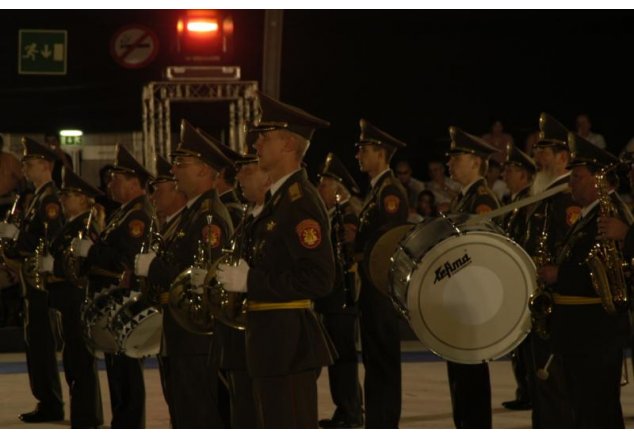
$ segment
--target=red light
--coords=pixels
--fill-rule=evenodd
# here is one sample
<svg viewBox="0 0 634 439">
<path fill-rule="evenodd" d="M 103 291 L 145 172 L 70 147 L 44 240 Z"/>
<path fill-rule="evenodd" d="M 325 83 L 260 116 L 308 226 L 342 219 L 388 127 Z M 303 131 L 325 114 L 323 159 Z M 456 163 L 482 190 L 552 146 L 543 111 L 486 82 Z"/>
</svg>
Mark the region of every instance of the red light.
<svg viewBox="0 0 634 439">
<path fill-rule="evenodd" d="M 187 29 L 189 32 L 202 33 L 206 33 L 217 32 L 219 28 L 218 21 L 216 20 L 200 19 L 195 20 L 191 20 L 187 22 Z"/>
<path fill-rule="evenodd" d="M 182 20 L 178 20 L 177 25 L 177 31 L 179 34 L 183 32 L 184 28 L 184 24 Z"/>
</svg>

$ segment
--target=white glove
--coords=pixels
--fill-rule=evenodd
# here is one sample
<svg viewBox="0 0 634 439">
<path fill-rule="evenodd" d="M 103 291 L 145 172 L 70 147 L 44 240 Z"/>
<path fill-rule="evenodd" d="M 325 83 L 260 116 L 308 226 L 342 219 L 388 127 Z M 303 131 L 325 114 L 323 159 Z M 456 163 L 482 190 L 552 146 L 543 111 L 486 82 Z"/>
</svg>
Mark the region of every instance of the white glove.
<svg viewBox="0 0 634 439">
<path fill-rule="evenodd" d="M 52 255 L 48 254 L 47 255 L 41 256 L 39 257 L 38 262 L 38 271 L 41 273 L 47 273 L 45 272 L 51 273 L 53 272 L 54 264 L 54 258 Z"/>
<path fill-rule="evenodd" d="M 73 252 L 77 255 L 81 257 L 85 257 L 88 255 L 89 251 L 93 244 L 92 240 L 75 238 L 71 242 L 71 247 Z"/>
<path fill-rule="evenodd" d="M 13 240 L 17 239 L 17 236 L 19 232 L 19 230 L 14 224 L 6 223 L 0 223 L 0 238 L 10 239 Z"/>
<path fill-rule="evenodd" d="M 134 263 L 135 273 L 137 276 L 146 277 L 148 276 L 150 266 L 152 262 L 157 255 L 154 251 L 149 251 L 148 253 L 136 254 Z"/>
<path fill-rule="evenodd" d="M 191 273 L 191 283 L 195 293 L 200 294 L 204 294 L 204 288 L 203 288 L 208 271 L 202 268 L 193 267 Z"/>
<path fill-rule="evenodd" d="M 248 264 L 244 259 L 240 259 L 236 267 L 234 266 L 226 264 L 219 264 L 217 278 L 225 290 L 231 292 L 242 293 L 247 292 L 247 285 L 248 273 L 250 268 Z"/>
</svg>

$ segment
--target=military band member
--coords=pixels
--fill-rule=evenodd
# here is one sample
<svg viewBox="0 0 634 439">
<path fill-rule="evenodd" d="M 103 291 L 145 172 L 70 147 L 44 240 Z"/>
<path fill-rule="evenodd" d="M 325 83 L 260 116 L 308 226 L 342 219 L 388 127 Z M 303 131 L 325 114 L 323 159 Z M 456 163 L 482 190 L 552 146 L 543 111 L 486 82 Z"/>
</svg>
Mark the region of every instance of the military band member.
<svg viewBox="0 0 634 439">
<path fill-rule="evenodd" d="M 160 224 L 160 233 L 164 248 L 168 247 L 177 234 L 182 212 L 187 202 L 187 195 L 178 188 L 176 180 L 171 172 L 172 164 L 161 155 L 157 155 L 156 164 L 156 177 L 151 180 L 150 184 L 153 189 L 151 200 Z M 168 378 L 170 365 L 166 358 L 167 352 L 163 337 L 161 350 L 158 356 L 159 369 L 163 393 L 170 413 L 170 424 L 173 425 L 175 415 L 171 397 Z M 169 296 L 165 293 L 161 293 L 159 300 L 163 313 L 163 318 L 168 317 L 169 311 L 167 304 Z"/>
<path fill-rule="evenodd" d="M 488 157 L 498 151 L 481 139 L 465 132 L 455 127 L 450 127 L 449 131 L 451 139 L 448 167 L 452 179 L 461 185 L 461 190 L 457 197 L 451 203 L 449 212 L 454 214 L 458 213 L 483 214 L 499 207 L 496 196 L 487 186 L 485 178 Z M 492 428 L 491 396 L 490 381 L 488 364 L 459 364 L 447 360 L 448 377 L 452 402 L 454 422 L 457 428 Z"/>
<path fill-rule="evenodd" d="M 582 207 L 581 217 L 566 236 L 562 249 L 553 264 L 545 265 L 538 270 L 538 274 L 544 282 L 552 287 L 554 304 L 551 321 L 551 345 L 555 356 L 560 357 L 563 373 L 564 399 L 561 403 L 572 410 L 572 416 L 563 427 L 572 428 L 623 428 L 624 424 L 620 400 L 620 386 L 624 344 L 629 331 L 627 310 L 618 308 L 612 313 L 607 313 L 603 306 L 615 304 L 606 289 L 611 289 L 613 293 L 617 287 L 614 283 L 594 285 L 591 276 L 597 276 L 596 266 L 591 266 L 588 261 L 590 251 L 597 240 L 597 219 L 604 202 L 612 203 L 610 195 L 597 187 L 597 176 L 602 168 L 618 163 L 617 158 L 575 134 L 569 133 L 568 143 L 572 152 L 570 186 L 573 199 Z M 602 260 L 606 270 L 616 269 L 606 260 Z"/>
<path fill-rule="evenodd" d="M 358 214 L 350 202 L 352 195 L 359 196 L 360 189 L 341 161 L 334 154 L 329 153 L 320 171 L 318 190 L 330 217 L 331 234 L 330 238 L 335 252 L 336 274 L 333 293 L 315 302 L 315 310 L 322 315 L 324 325 L 333 342 L 338 354 L 337 360 L 327 369 L 331 396 L 336 408 L 332 418 L 319 420 L 319 425 L 323 428 L 358 428 L 363 426 L 362 392 L 359 380 L 356 343 L 358 336 L 358 322 L 357 287 L 354 277 L 356 273 L 351 272 L 356 234 L 359 225 Z"/>
<path fill-rule="evenodd" d="M 47 293 L 34 287 L 22 270 L 21 279 L 24 302 L 24 315 L 25 341 L 27 365 L 31 390 L 38 403 L 34 411 L 19 415 L 23 422 L 42 422 L 63 420 L 64 412 L 61 387 L 56 357 L 56 346 L 58 321 L 55 310 L 49 309 Z M 19 230 L 16 225 L 4 223 L 0 225 L 0 237 L 13 240 L 13 244 L 5 250 L 5 257 L 22 263 L 26 257 L 32 257 L 39 243 L 43 239 L 46 247 L 50 245 L 52 237 L 56 235 L 62 227 L 64 222 L 57 188 L 52 179 L 53 164 L 57 158 L 56 154 L 49 148 L 25 136 L 22 140 L 24 148 L 22 163 L 25 178 L 35 186 L 35 194 L 26 211 Z"/>
<path fill-rule="evenodd" d="M 328 126 L 328 123 L 301 110 L 260 94 L 261 117 L 253 129 L 260 133 L 255 145 L 261 169 L 268 174 L 271 184 L 266 203 L 261 213 L 253 221 L 250 231 L 253 252 L 250 264 L 242 258 L 236 266 L 220 265 L 219 280 L 229 292 L 248 292 L 246 332 L 247 367 L 253 381 L 255 403 L 260 427 L 271 428 L 316 428 L 318 424 L 316 380 L 321 367 L 332 363 L 332 353 L 326 334 L 312 309 L 312 301 L 330 293 L 334 282 L 334 258 L 329 236 L 330 230 L 327 213 L 315 187 L 310 183 L 301 163 L 316 128 Z"/>
<path fill-rule="evenodd" d="M 570 191 L 565 190 L 529 206 L 527 226 L 523 246 L 527 253 L 534 258 L 539 256 L 542 241 L 546 253 L 551 259 L 558 255 L 565 237 L 569 230 L 580 216 L 580 207 L 572 198 Z M 534 195 L 544 191 L 569 182 L 570 173 L 567 167 L 570 157 L 568 142 L 568 130 L 549 114 L 541 113 L 539 123 L 540 127 L 539 138 L 533 149 L 537 171 L 531 190 Z M 555 356 L 551 360 L 547 380 L 539 378 L 534 380 L 534 393 L 532 397 L 532 427 L 537 428 L 557 428 L 570 424 L 571 411 L 560 403 L 564 398 L 563 379 L 559 357 Z M 533 357 L 531 375 L 536 376 L 538 370 L 543 368 L 551 357 L 552 351 L 548 335 L 536 330 L 535 323 L 530 338 Z"/>
<path fill-rule="evenodd" d="M 504 180 L 510 192 L 510 202 L 516 202 L 530 195 L 530 186 L 536 171 L 535 163 L 531 158 L 519 149 L 509 144 L 507 148 L 503 174 Z M 501 404 L 506 408 L 512 410 L 529 410 L 531 406 L 531 383 L 535 376 L 529 372 L 534 369 L 528 365 L 532 360 L 530 345 L 530 339 L 526 339 L 513 351 L 511 359 L 514 375 L 517 385 L 515 396 L 515 400 L 506 401 Z M 506 215 L 503 222 L 504 230 L 511 239 L 521 245 L 528 220 L 527 216 L 528 206 L 515 210 Z"/>
<path fill-rule="evenodd" d="M 369 261 L 364 259 L 361 263 L 361 288 L 359 301 L 362 356 L 365 369 L 364 389 L 365 393 L 366 428 L 398 428 L 401 411 L 401 374 L 399 317 L 390 300 L 384 292 L 380 292 L 370 279 L 368 268 Z M 359 215 L 360 223 L 355 242 L 355 251 L 359 254 L 367 254 L 373 244 L 383 233 L 396 226 L 406 224 L 408 213 L 407 193 L 389 167 L 389 163 L 397 149 L 405 147 L 405 143 L 378 129 L 362 118 L 360 122 L 361 132 L 356 155 L 361 171 L 368 174 L 371 186 Z"/>
<path fill-rule="evenodd" d="M 220 366 L 227 378 L 231 409 L 231 428 L 254 428 L 258 427 L 258 422 L 253 394 L 253 385 L 247 369 L 245 338 L 245 331 L 236 329 L 217 321 L 216 326 L 217 333 L 221 340 L 221 355 Z M 237 240 L 236 247 L 248 263 L 252 263 L 250 247 L 250 229 L 254 220 L 262 211 L 264 207 L 266 194 L 270 186 L 268 175 L 259 167 L 257 155 L 233 156 L 237 172 L 236 177 L 244 199 L 250 204 L 246 219 L 240 222 L 235 231 L 233 239 Z"/>
<path fill-rule="evenodd" d="M 224 166 L 219 172 L 217 180 L 217 191 L 221 201 L 229 211 L 234 227 L 238 225 L 241 220 L 242 212 L 242 203 L 236 191 L 236 170 L 233 165 L 230 166 Z M 233 163 L 242 159 L 241 154 L 220 143 L 220 151 Z M 204 136 L 210 136 L 203 131 L 199 129 L 197 129 Z"/>
<path fill-rule="evenodd" d="M 72 239 L 81 235 L 93 240 L 97 239 L 101 228 L 97 223 L 94 211 L 94 198 L 103 194 L 69 169 L 62 169 L 62 187 L 60 197 L 66 222 L 60 232 L 54 236 L 47 255 L 41 257 L 39 261 L 39 272 L 53 274 L 48 283 L 49 305 L 60 311 L 62 319 L 62 331 L 64 343 L 63 352 L 63 361 L 66 381 L 69 387 L 70 407 L 70 428 L 97 428 L 103 424 L 103 413 L 96 358 L 88 348 L 83 336 L 80 308 L 85 298 L 85 286 L 81 281 L 85 275 L 76 268 L 68 265 L 68 252 Z"/>
<path fill-rule="evenodd" d="M 221 202 L 215 189 L 216 179 L 221 168 L 231 164 L 210 137 L 204 137 L 184 119 L 181 124 L 181 136 L 178 148 L 172 153 L 173 161 L 172 172 L 176 180 L 178 189 L 186 194 L 188 201 L 180 219 L 176 234 L 162 254 L 158 255 L 152 251 L 136 256 L 135 273 L 140 276 L 147 277 L 150 284 L 158 285 L 167 292 L 175 278 L 194 263 L 197 248 L 202 244 L 211 260 L 218 259 L 234 230 L 227 210 Z M 169 372 L 167 376 L 169 393 L 173 413 L 172 426 L 176 428 L 220 428 L 224 426 L 218 410 L 218 387 L 219 349 L 213 335 L 195 334 L 180 326 L 170 313 L 164 313 L 163 333 Z M 201 277 L 193 287 L 201 287 L 206 270 Z"/>
<path fill-rule="evenodd" d="M 119 285 L 124 288 L 131 288 L 133 281 L 134 257 L 147 239 L 153 216 L 153 211 L 145 191 L 146 182 L 153 176 L 121 145 L 116 145 L 116 156 L 108 193 L 116 201 L 122 203 L 121 207 L 114 212 L 95 243 L 88 239 L 72 239 L 73 252 L 85 258 L 85 268 L 91 272 L 90 283 L 97 291 L 102 287 L 117 285 L 118 279 L 93 273 L 124 273 L 123 280 Z M 105 354 L 112 413 L 111 428 L 145 428 L 145 388 L 143 378 L 142 360 L 128 357 L 123 354 L 109 354 Z"/>
</svg>

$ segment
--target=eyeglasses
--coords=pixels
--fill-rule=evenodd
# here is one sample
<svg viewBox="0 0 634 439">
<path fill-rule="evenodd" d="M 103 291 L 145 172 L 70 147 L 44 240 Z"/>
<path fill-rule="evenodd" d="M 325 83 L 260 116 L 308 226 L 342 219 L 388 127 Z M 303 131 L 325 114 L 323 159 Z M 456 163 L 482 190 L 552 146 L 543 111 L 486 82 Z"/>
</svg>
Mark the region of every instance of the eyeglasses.
<svg viewBox="0 0 634 439">
<path fill-rule="evenodd" d="M 201 161 L 195 158 L 191 157 L 177 157 L 173 159 L 172 164 L 175 167 L 182 168 L 186 167 L 190 165 L 199 164 L 201 163 Z"/>
</svg>

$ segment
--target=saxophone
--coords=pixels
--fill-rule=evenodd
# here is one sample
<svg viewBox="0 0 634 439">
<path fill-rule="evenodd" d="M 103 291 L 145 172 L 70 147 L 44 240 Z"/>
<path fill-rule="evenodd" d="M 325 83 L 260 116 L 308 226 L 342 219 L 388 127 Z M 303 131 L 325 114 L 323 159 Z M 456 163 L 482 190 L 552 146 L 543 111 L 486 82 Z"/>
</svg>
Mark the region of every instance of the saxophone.
<svg viewBox="0 0 634 439">
<path fill-rule="evenodd" d="M 531 313 L 531 317 L 533 329 L 539 337 L 545 340 L 549 338 L 549 319 L 553 309 L 553 299 L 551 294 L 547 287 L 542 281 L 538 281 L 538 287 L 529 299 L 529 309 Z M 536 253 L 532 260 L 538 268 L 552 263 L 552 256 L 549 251 L 548 246 L 548 209 L 546 205 L 542 230 L 537 243 Z"/>
<path fill-rule="evenodd" d="M 597 240 L 594 244 L 586 258 L 585 262 L 589 268 L 593 287 L 596 293 L 600 297 L 604 309 L 610 314 L 625 310 L 629 304 L 629 298 L 626 278 L 629 273 L 629 268 L 624 259 L 619 243 L 613 240 Z M 607 176 L 617 165 L 602 168 L 596 175 L 596 185 L 599 197 L 599 211 L 601 216 L 612 217 L 619 216 L 619 211 L 612 201 L 609 193 L 610 189 Z"/>
</svg>

